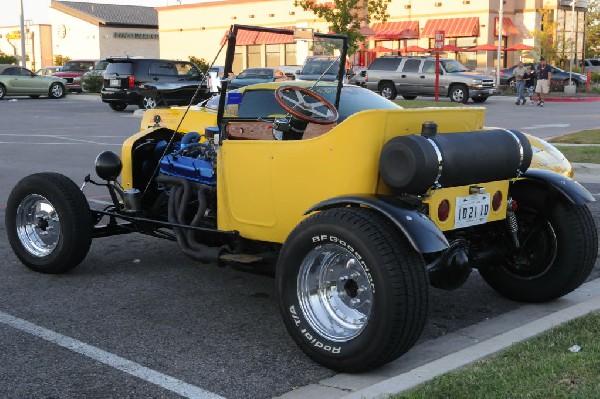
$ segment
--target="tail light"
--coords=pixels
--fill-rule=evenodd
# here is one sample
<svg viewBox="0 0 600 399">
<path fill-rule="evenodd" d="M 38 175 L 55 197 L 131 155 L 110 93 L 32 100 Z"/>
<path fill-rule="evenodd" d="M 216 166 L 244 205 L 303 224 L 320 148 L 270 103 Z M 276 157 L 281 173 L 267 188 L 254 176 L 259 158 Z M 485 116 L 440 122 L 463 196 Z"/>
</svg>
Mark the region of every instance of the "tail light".
<svg viewBox="0 0 600 399">
<path fill-rule="evenodd" d="M 440 203 L 438 207 L 438 219 L 442 222 L 446 221 L 448 218 L 450 211 L 450 204 L 448 200 L 444 199 Z"/>
<path fill-rule="evenodd" d="M 503 196 L 501 191 L 496 191 L 492 199 L 492 208 L 494 211 L 498 211 L 502 203 Z"/>
<path fill-rule="evenodd" d="M 128 78 L 128 87 L 132 88 L 133 87 L 135 86 L 135 77 L 132 75 L 131 74 Z"/>
</svg>

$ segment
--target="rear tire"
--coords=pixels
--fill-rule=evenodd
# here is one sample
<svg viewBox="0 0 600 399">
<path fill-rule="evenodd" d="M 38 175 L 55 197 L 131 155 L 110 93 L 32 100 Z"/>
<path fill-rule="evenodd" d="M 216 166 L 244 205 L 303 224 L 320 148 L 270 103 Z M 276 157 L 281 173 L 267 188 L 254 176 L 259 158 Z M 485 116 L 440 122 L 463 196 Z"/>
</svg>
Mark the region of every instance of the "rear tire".
<svg viewBox="0 0 600 399">
<path fill-rule="evenodd" d="M 472 100 L 474 103 L 483 103 L 489 98 L 487 97 L 476 97 L 472 98 Z"/>
<path fill-rule="evenodd" d="M 391 82 L 385 82 L 380 85 L 379 89 L 382 97 L 383 97 L 389 100 L 394 100 L 397 96 L 397 91 L 395 85 Z"/>
<path fill-rule="evenodd" d="M 323 211 L 310 217 L 297 226 L 287 239 L 279 256 L 276 275 L 279 292 L 279 307 L 287 329 L 299 347 L 312 359 L 325 366 L 340 372 L 361 372 L 375 368 L 394 360 L 410 349 L 420 336 L 426 320 L 428 304 L 428 282 L 423 259 L 389 221 L 375 211 L 363 208 L 339 208 Z"/>
<path fill-rule="evenodd" d="M 140 108 L 145 109 L 152 109 L 157 108 L 159 104 L 159 100 L 158 97 L 146 96 L 141 99 L 140 106 Z"/>
<path fill-rule="evenodd" d="M 417 98 L 417 96 L 407 95 L 403 95 L 402 97 L 406 100 L 413 100 Z"/>
<path fill-rule="evenodd" d="M 127 106 L 128 105 L 124 102 L 109 102 L 109 105 L 112 110 L 120 112 L 121 111 L 125 110 L 125 109 Z"/>
<path fill-rule="evenodd" d="M 13 189 L 8 199 L 5 220 L 9 242 L 14 252 L 24 265 L 35 271 L 45 273 L 63 273 L 77 266 L 87 256 L 92 240 L 93 220 L 87 200 L 75 183 L 64 175 L 53 173 L 38 173 L 23 178 Z"/>
<path fill-rule="evenodd" d="M 0 84 L 0 100 L 4 98 L 6 94 L 6 90 L 4 85 L 2 84 Z"/>
<path fill-rule="evenodd" d="M 59 99 L 65 96 L 66 92 L 65 88 L 62 84 L 58 83 L 54 83 L 50 86 L 49 91 L 49 97 L 55 99 Z"/>
<path fill-rule="evenodd" d="M 489 285 L 501 294 L 510 299 L 527 302 L 545 302 L 564 296 L 581 285 L 589 275 L 595 263 L 598 250 L 598 235 L 592 215 L 586 205 L 577 205 L 562 197 L 556 199 L 554 206 L 540 222 L 540 230 L 531 235 L 529 241 L 523 242 L 524 238 L 531 230 L 540 207 L 544 193 L 521 186 L 521 190 L 512 195 L 520 205 L 516 213 L 519 229 L 519 239 L 522 244 L 522 249 L 507 251 L 507 255 L 495 265 L 480 268 L 480 274 Z"/>
</svg>

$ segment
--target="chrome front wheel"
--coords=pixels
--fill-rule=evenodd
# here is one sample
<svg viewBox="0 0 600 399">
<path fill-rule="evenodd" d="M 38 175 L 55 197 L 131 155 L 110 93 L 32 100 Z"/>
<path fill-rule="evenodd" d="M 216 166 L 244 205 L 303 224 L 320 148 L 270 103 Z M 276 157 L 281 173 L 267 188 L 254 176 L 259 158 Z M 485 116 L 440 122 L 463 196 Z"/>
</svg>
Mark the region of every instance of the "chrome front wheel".
<svg viewBox="0 0 600 399">
<path fill-rule="evenodd" d="M 39 257 L 43 257 L 52 253 L 58 245 L 60 238 L 60 220 L 54 206 L 43 196 L 36 194 L 31 194 L 24 198 L 17 208 L 16 221 L 16 226 L 17 234 L 22 245 L 32 256 Z"/>
</svg>

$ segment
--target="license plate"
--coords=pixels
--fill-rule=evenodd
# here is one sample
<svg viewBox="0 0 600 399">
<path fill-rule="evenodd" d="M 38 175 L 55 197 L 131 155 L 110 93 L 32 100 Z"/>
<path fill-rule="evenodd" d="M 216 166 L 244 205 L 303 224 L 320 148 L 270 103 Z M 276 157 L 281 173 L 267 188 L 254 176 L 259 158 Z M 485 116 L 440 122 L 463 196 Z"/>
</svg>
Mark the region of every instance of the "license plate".
<svg viewBox="0 0 600 399">
<path fill-rule="evenodd" d="M 477 194 L 464 197 L 456 197 L 456 204 L 455 221 L 454 228 L 460 228 L 467 227 L 486 223 L 489 215 L 490 205 L 490 194 Z"/>
<path fill-rule="evenodd" d="M 116 87 L 120 87 L 120 80 L 118 79 L 111 79 L 110 82 L 110 86 Z"/>
<path fill-rule="evenodd" d="M 490 89 L 488 92 L 488 94 L 493 95 L 497 92 L 496 91 L 495 89 Z"/>
</svg>

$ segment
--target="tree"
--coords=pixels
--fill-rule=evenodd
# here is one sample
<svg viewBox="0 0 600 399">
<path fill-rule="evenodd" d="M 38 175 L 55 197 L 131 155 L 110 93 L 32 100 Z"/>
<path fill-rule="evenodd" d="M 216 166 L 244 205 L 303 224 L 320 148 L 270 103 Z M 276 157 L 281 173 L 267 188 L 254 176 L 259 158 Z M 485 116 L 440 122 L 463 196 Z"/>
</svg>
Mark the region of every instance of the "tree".
<svg viewBox="0 0 600 399">
<path fill-rule="evenodd" d="M 190 62 L 194 63 L 201 71 L 202 73 L 206 73 L 208 69 L 210 66 L 208 62 L 203 58 L 198 58 L 194 56 L 189 56 L 188 58 Z"/>
<path fill-rule="evenodd" d="M 364 36 L 359 32 L 361 25 L 368 23 L 372 20 L 376 20 L 384 22 L 390 17 L 386 10 L 391 0 L 333 0 L 333 2 L 322 3 L 318 3 L 314 0 L 295 0 L 294 5 L 301 8 L 306 11 L 311 11 L 318 17 L 323 19 L 328 22 L 328 29 L 332 32 L 348 36 L 349 40 L 349 54 L 356 52 L 360 41 L 364 40 Z"/>
<path fill-rule="evenodd" d="M 541 24 L 540 28 L 533 31 L 533 35 L 535 39 L 536 51 L 540 57 L 544 57 L 549 63 L 554 64 L 560 61 L 558 55 L 557 47 L 555 37 L 556 27 L 556 23 L 554 20 L 553 10 L 544 8 L 542 8 L 537 10 L 541 17 Z"/>
<path fill-rule="evenodd" d="M 17 61 L 16 57 L 9 55 L 0 51 L 0 64 L 15 64 Z"/>
<path fill-rule="evenodd" d="M 67 56 L 57 55 L 55 55 L 54 58 L 54 64 L 57 66 L 62 66 L 67 62 L 71 60 L 71 58 Z"/>
<path fill-rule="evenodd" d="M 586 38 L 585 53 L 586 57 L 591 58 L 600 57 L 600 0 L 591 0 L 588 4 L 588 10 L 586 18 Z"/>
</svg>

